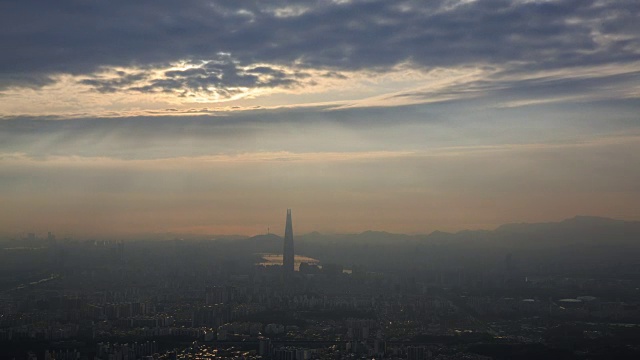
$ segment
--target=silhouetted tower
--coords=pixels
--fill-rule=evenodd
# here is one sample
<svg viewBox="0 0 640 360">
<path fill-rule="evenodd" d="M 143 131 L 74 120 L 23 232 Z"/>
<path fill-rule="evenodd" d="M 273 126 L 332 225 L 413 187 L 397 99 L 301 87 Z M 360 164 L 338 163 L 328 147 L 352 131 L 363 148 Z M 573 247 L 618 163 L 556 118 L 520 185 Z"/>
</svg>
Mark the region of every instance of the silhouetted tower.
<svg viewBox="0 0 640 360">
<path fill-rule="evenodd" d="M 290 273 L 294 272 L 294 253 L 293 234 L 291 214 L 291 209 L 287 209 L 286 225 L 285 230 L 284 242 L 283 259 L 283 269 L 285 273 Z"/>
</svg>

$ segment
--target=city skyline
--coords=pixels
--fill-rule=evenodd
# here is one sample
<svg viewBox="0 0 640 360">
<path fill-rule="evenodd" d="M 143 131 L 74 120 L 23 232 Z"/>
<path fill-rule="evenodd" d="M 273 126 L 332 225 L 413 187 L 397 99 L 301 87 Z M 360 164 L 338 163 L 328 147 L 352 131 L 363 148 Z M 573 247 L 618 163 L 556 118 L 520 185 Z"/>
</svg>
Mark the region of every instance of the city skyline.
<svg viewBox="0 0 640 360">
<path fill-rule="evenodd" d="M 72 241 L 59 237 L 4 240 L 0 252 L 2 276 L 0 286 L 0 358 L 32 360 L 67 359 L 119 360 L 130 359 L 185 360 L 206 357 L 225 359 L 341 359 L 366 358 L 422 360 L 530 358 L 594 359 L 639 358 L 638 333 L 640 319 L 638 266 L 640 223 L 590 217 L 579 217 L 556 223 L 506 225 L 496 230 L 415 236 L 369 233 L 347 236 L 296 236 L 296 272 L 282 266 L 283 238 L 270 234 L 250 238 L 203 242 L 201 237 L 158 241 L 142 238 L 129 241 L 79 239 Z"/>
<path fill-rule="evenodd" d="M 177 2 L 43 2 L 27 0 L 0 4 L 0 46 L 5 50 L 0 67 L 0 232 L 7 234 L 51 231 L 78 236 L 115 236 L 153 233 L 258 234 L 281 223 L 277 209 L 296 208 L 300 234 L 314 231 L 343 233 L 376 230 L 403 233 L 491 229 L 505 223 L 558 221 L 581 214 L 640 221 L 640 46 L 638 1 L 556 0 L 440 0 L 427 2 L 367 0 L 240 2 L 193 0 Z"/>
<path fill-rule="evenodd" d="M 0 359 L 24 360 L 324 360 L 640 359 L 640 0 L 110 0 L 0 1 Z"/>
</svg>

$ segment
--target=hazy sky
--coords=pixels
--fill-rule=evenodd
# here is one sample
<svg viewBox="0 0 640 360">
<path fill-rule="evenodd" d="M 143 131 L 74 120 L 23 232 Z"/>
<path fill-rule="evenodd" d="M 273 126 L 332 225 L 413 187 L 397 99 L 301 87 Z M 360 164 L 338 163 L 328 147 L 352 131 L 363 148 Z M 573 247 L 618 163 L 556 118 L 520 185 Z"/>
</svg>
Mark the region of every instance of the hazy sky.
<svg viewBox="0 0 640 360">
<path fill-rule="evenodd" d="M 509 222 L 554 221 L 580 214 L 640 220 L 640 2 L 636 0 L 444 0 L 418 1 L 360 0 L 277 1 L 127 0 L 0 1 L 0 233 L 51 232 L 74 235 L 179 232 L 230 234 L 284 233 L 285 208 L 293 208 L 294 231 L 358 232 L 369 229 L 408 233 L 485 228 Z"/>
</svg>

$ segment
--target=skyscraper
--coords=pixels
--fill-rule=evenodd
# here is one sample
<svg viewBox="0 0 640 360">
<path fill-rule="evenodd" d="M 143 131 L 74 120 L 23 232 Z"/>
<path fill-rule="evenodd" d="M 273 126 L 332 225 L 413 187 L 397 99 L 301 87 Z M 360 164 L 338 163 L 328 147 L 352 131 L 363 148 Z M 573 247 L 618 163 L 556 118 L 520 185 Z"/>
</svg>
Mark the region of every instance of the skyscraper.
<svg viewBox="0 0 640 360">
<path fill-rule="evenodd" d="M 294 253 L 293 234 L 291 214 L 291 209 L 287 209 L 286 225 L 285 230 L 284 242 L 283 259 L 283 269 L 285 273 L 290 273 L 294 272 Z"/>
</svg>

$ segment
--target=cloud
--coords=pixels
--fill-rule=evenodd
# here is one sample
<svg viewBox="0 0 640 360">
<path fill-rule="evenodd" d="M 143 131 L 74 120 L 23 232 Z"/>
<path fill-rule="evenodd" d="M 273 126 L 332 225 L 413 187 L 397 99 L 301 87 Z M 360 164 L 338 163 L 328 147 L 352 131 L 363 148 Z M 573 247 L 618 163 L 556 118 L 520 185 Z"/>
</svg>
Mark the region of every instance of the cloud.
<svg viewBox="0 0 640 360">
<path fill-rule="evenodd" d="M 0 207 L 0 225 L 8 232 L 28 231 L 108 235 L 121 232 L 166 231 L 172 228 L 205 225 L 218 232 L 232 225 L 255 233 L 282 219 L 268 219 L 274 210 L 290 206 L 297 210 L 301 230 L 363 231 L 372 227 L 403 232 L 427 232 L 445 227 L 460 231 L 471 223 L 497 224 L 510 221 L 561 219 L 584 212 L 637 219 L 637 204 L 640 199 L 640 137 L 622 136 L 559 144 L 535 144 L 443 147 L 432 150 L 387 152 L 252 152 L 243 154 L 149 159 L 122 159 L 107 157 L 60 156 L 34 157 L 23 154 L 0 154 L 0 193 L 4 206 Z"/>
<path fill-rule="evenodd" d="M 622 66 L 586 66 L 570 70 L 562 69 L 535 71 L 523 73 L 499 69 L 472 69 L 465 71 L 447 71 L 444 80 L 423 81 L 428 84 L 412 89 L 403 89 L 399 91 L 353 101 L 336 105 L 337 109 L 378 106 L 394 106 L 467 100 L 483 100 L 486 106 L 511 107 L 550 103 L 579 103 L 608 100 L 637 99 L 640 94 L 640 61 Z"/>
<path fill-rule="evenodd" d="M 275 208 L 305 207 L 339 229 L 358 230 L 358 221 L 390 221 L 386 230 L 421 231 L 425 214 L 446 214 L 438 220 L 461 226 L 462 218 L 499 222 L 528 220 L 533 212 L 548 220 L 549 208 L 559 216 L 572 216 L 588 207 L 608 216 L 638 216 L 638 117 L 640 102 L 640 3 L 636 0 L 461 0 L 241 1 L 184 0 L 42 1 L 0 1 L 0 155 L 1 227 L 40 225 L 45 230 L 51 219 L 89 232 L 117 222 L 122 229 L 150 229 L 160 223 L 183 228 L 218 219 L 221 225 L 249 223 Z"/>
<path fill-rule="evenodd" d="M 248 67 L 259 68 L 260 64 L 300 69 L 326 69 L 328 74 L 360 70 L 385 71 L 406 61 L 423 68 L 492 64 L 520 71 L 566 68 L 638 61 L 640 54 L 639 25 L 640 3 L 633 0 L 607 2 L 592 0 L 527 1 L 495 0 L 454 2 L 445 0 L 424 2 L 375 0 L 340 2 L 317 1 L 295 2 L 280 1 L 270 2 L 256 1 L 240 2 L 192 0 L 174 1 L 139 1 L 81 2 L 69 0 L 52 3 L 32 0 L 0 4 L 0 46 L 7 50 L 0 61 L 0 86 L 35 85 L 28 77 L 43 79 L 59 73 L 94 75 L 104 68 L 133 67 L 164 68 L 181 61 L 210 61 L 213 67 L 206 69 L 206 73 L 182 73 L 188 80 L 171 78 L 139 90 L 186 88 L 254 86 L 291 86 L 296 78 L 272 73 L 270 80 L 262 81 L 257 73 L 246 73 Z M 90 80 L 99 91 L 108 91 L 128 84 L 126 78 L 114 84 Z M 215 63 L 221 54 L 228 54 L 235 65 Z"/>
<path fill-rule="evenodd" d="M 182 63 L 173 65 L 166 69 L 156 69 L 149 71 L 133 70 L 129 72 L 121 70 L 112 72 L 107 69 L 101 74 L 96 74 L 87 79 L 78 80 L 78 83 L 90 86 L 102 93 L 129 92 L 152 93 L 174 93 L 180 96 L 217 95 L 223 98 L 229 98 L 235 95 L 246 93 L 248 89 L 259 88 L 274 88 L 289 89 L 301 85 L 301 80 L 311 77 L 308 73 L 301 71 L 296 71 L 264 65 L 244 67 L 239 66 L 238 62 L 225 55 L 219 55 L 216 60 Z"/>
<path fill-rule="evenodd" d="M 37 89 L 55 83 L 55 80 L 51 77 L 45 74 L 12 73 L 0 73 L 0 91 L 4 88 L 15 87 L 23 87 L 33 89 Z"/>
<path fill-rule="evenodd" d="M 198 180 L 194 189 L 215 189 L 217 183 L 236 189 L 243 186 L 257 186 L 266 177 L 282 180 L 289 177 L 301 186 L 313 188 L 328 180 L 332 186 L 325 187 L 360 186 L 365 193 L 375 188 L 389 192 L 396 185 L 398 191 L 416 190 L 427 191 L 432 188 L 451 193 L 462 191 L 479 194 L 519 193 L 526 190 L 542 194 L 565 192 L 613 192 L 620 191 L 640 193 L 640 168 L 636 154 L 640 146 L 640 137 L 636 135 L 591 138 L 587 140 L 552 144 L 538 144 L 534 143 L 479 146 L 444 146 L 422 151 L 268 152 L 263 151 L 201 156 L 175 156 L 152 159 L 124 159 L 108 157 L 62 156 L 33 157 L 23 153 L 0 153 L 0 162 L 6 171 L 0 178 L 0 192 L 14 189 L 45 188 L 50 181 L 49 174 L 57 178 L 77 178 L 72 182 L 90 182 L 101 177 L 100 185 L 118 192 L 117 186 L 128 186 L 126 182 L 116 181 L 114 186 L 107 178 L 120 179 L 135 176 L 148 180 L 136 182 L 136 190 L 144 192 L 150 187 L 169 190 L 175 183 L 160 179 L 169 178 L 189 179 L 191 174 Z M 41 176 L 35 176 L 27 183 L 22 183 L 24 172 L 37 171 Z M 72 193 L 75 189 L 74 185 L 61 181 L 57 185 Z"/>
<path fill-rule="evenodd" d="M 94 78 L 80 80 L 79 83 L 90 86 L 102 93 L 112 93 L 125 90 L 134 84 L 145 79 L 149 76 L 148 73 L 142 72 L 138 72 L 131 74 L 121 71 L 115 73 L 116 77 L 106 79 L 98 77 L 92 77 Z"/>
<path fill-rule="evenodd" d="M 637 133 L 638 100 L 632 99 L 613 101 L 586 101 L 582 103 L 556 103 L 551 112 L 545 104 L 514 107 L 497 102 L 493 103 L 484 100 L 454 101 L 398 107 L 356 107 L 336 109 L 334 105 L 221 112 L 205 108 L 194 108 L 186 112 L 163 108 L 160 113 L 146 116 L 80 117 L 65 121 L 49 117 L 20 117 L 6 118 L 0 121 L 0 153 L 23 153 L 33 157 L 62 156 L 107 157 L 126 159 L 148 159 L 239 154 L 257 152 L 346 152 L 419 151 L 446 146 L 457 146 L 515 144 L 530 142 L 553 143 L 620 133 Z"/>
</svg>

